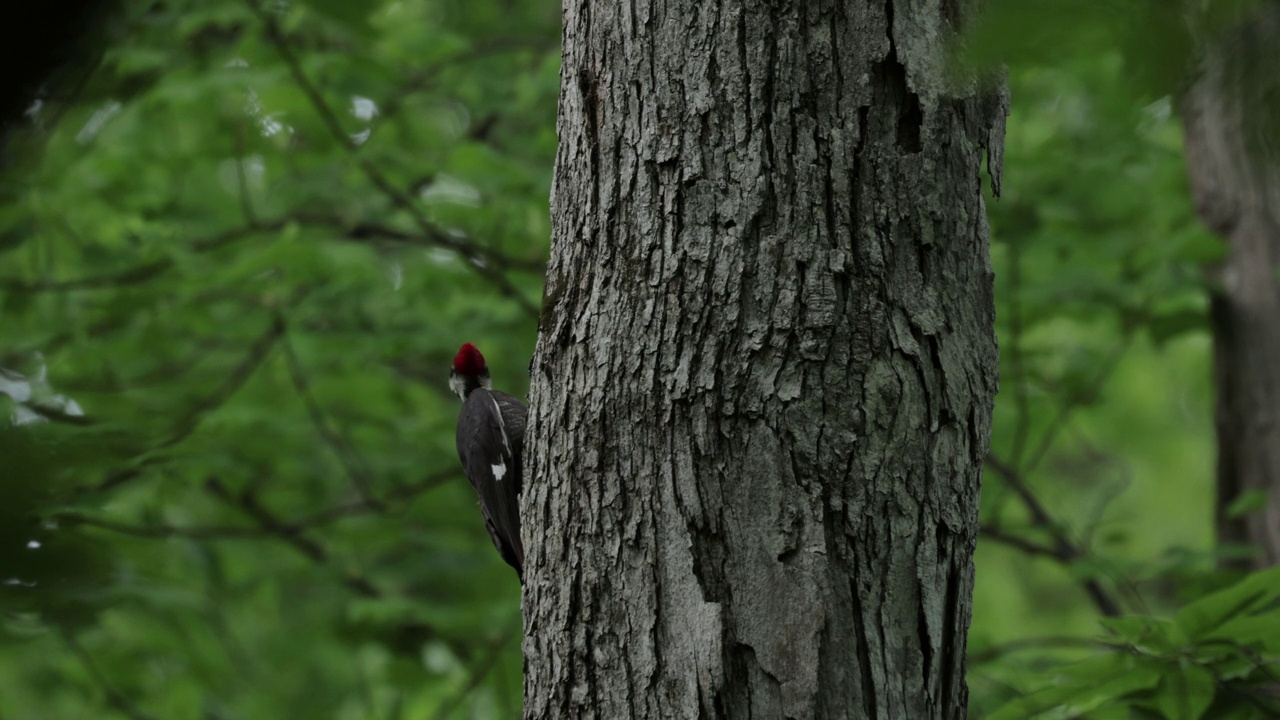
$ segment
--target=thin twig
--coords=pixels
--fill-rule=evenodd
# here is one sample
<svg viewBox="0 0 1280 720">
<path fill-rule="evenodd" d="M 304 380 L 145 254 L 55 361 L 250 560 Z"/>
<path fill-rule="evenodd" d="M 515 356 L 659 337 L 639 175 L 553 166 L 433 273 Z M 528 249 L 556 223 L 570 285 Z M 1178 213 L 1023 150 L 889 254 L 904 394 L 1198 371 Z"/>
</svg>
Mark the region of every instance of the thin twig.
<svg viewBox="0 0 1280 720">
<path fill-rule="evenodd" d="M 86 526 L 141 538 L 169 538 L 178 537 L 192 539 L 261 539 L 268 534 L 261 529 L 254 527 L 222 526 L 212 526 L 196 527 L 161 524 L 137 525 L 122 523 L 102 518 L 97 518 L 76 512 L 62 512 L 50 516 L 50 520 L 69 527 Z"/>
<path fill-rule="evenodd" d="M 980 529 L 980 536 L 988 538 L 994 541 L 1017 549 L 1029 555 L 1061 559 L 1059 552 L 1054 548 L 1038 544 L 1007 532 L 998 527 L 984 524 Z"/>
<path fill-rule="evenodd" d="M 277 319 L 273 319 L 272 323 L 247 352 L 245 356 L 216 390 L 207 396 L 180 421 L 173 433 L 153 449 L 149 456 L 132 467 L 114 472 L 93 488 L 97 491 L 105 491 L 113 489 L 139 476 L 146 467 L 160 461 L 160 456 L 154 452 L 174 446 L 189 437 L 197 428 L 206 415 L 223 404 L 240 389 L 262 363 L 283 333 L 283 324 Z"/>
<path fill-rule="evenodd" d="M 988 455 L 985 462 L 1020 498 L 1031 516 L 1031 522 L 1033 526 L 1048 533 L 1053 544 L 1052 549 L 1036 545 L 1037 553 L 1051 557 L 1063 564 L 1074 563 L 1084 556 L 1084 552 L 1071 539 L 1065 530 L 1052 516 L 1031 490 L 1023 475 L 1013 468 L 992 455 Z M 1084 589 L 1100 612 L 1105 616 L 1114 617 L 1122 614 L 1119 602 L 1108 593 L 1095 578 L 1086 578 L 1081 581 Z M 1042 552 L 1049 549 L 1049 553 Z"/>
<path fill-rule="evenodd" d="M 443 702 L 434 716 L 435 720 L 445 720 L 484 680 L 497 664 L 505 647 L 517 633 L 519 628 L 518 621 L 514 627 L 507 630 L 493 642 L 489 644 L 488 652 L 471 667 L 468 680 L 454 695 Z"/>
<path fill-rule="evenodd" d="M 1010 455 L 1011 461 L 1015 467 L 1021 463 L 1025 449 L 1030 423 L 1029 400 L 1025 366 L 1025 355 L 1022 348 L 1024 329 L 1024 319 L 1021 299 L 1022 279 L 1021 245 L 1016 238 L 1009 242 L 1009 268 L 1010 338 L 1008 344 L 1008 354 L 1012 378 L 1016 415 L 1012 448 Z"/>
<path fill-rule="evenodd" d="M 364 243 L 375 240 L 398 244 L 439 248 L 439 243 L 429 237 L 403 231 L 380 223 L 362 222 L 352 225 L 338 218 L 307 214 L 294 217 L 257 221 L 252 224 L 227 230 L 191 243 L 184 251 L 189 254 L 199 255 L 227 247 L 236 242 L 258 235 L 278 232 L 292 224 L 307 227 L 329 228 L 333 230 L 335 239 Z M 157 279 L 177 266 L 174 257 L 163 257 L 117 271 L 61 280 L 44 280 L 30 281 L 15 277 L 0 277 L 0 288 L 21 293 L 53 293 L 104 290 L 135 286 Z M 485 251 L 482 259 L 496 267 L 539 272 L 545 270 L 545 262 L 519 259 L 493 251 Z"/>
<path fill-rule="evenodd" d="M 56 102 L 56 108 L 47 122 L 39 122 L 38 116 L 32 119 L 37 128 L 44 133 L 46 137 L 50 137 L 66 115 L 77 103 L 81 98 L 91 79 L 97 72 L 107 54 L 105 45 L 101 51 L 94 54 L 92 61 L 86 64 L 84 71 L 77 79 L 73 88 L 62 97 L 49 96 L 48 100 L 51 105 Z"/>
<path fill-rule="evenodd" d="M 402 231 L 383 224 L 369 221 L 361 221 L 350 227 L 341 237 L 345 239 L 357 241 L 368 239 L 378 239 L 393 243 L 439 247 L 440 243 L 433 237 Z M 491 249 L 483 249 L 473 246 L 473 250 L 482 255 L 483 261 L 499 268 L 545 273 L 546 263 L 540 260 L 515 258 Z"/>
<path fill-rule="evenodd" d="M 315 527 L 331 523 L 344 518 L 369 513 L 387 513 L 391 508 L 390 502 L 411 499 L 422 493 L 440 486 L 450 479 L 457 477 L 460 472 L 456 469 L 449 469 L 435 472 L 418 481 L 393 489 L 385 494 L 385 498 L 377 507 L 362 499 L 355 502 L 336 505 L 312 514 L 294 523 L 303 527 Z"/>
<path fill-rule="evenodd" d="M 1058 524 L 1051 516 L 1046 508 L 1031 491 L 1029 487 L 1018 470 L 989 453 L 986 459 L 986 465 L 994 470 L 1019 497 L 1030 514 L 1032 523 L 1039 528 L 1053 530 L 1058 529 Z M 1068 550 L 1069 542 L 1064 538 L 1057 538 L 1055 543 L 1059 552 Z"/>
<path fill-rule="evenodd" d="M 257 224 L 256 214 L 253 208 L 250 196 L 247 175 L 244 165 L 245 144 L 243 123 L 236 125 L 235 136 L 237 155 L 235 161 L 238 193 L 238 197 L 242 215 L 247 225 L 252 227 Z"/>
<path fill-rule="evenodd" d="M 125 287 L 144 283 L 153 280 L 175 267 L 176 263 L 174 257 L 169 256 L 146 262 L 119 271 L 63 280 L 48 280 L 28 281 L 13 277 L 0 278 L 0 287 L 11 291 L 28 293 L 41 292 L 65 292 L 83 290 L 95 290 Z M 261 233 L 277 231 L 285 227 L 287 220 L 275 220 L 231 229 L 192 243 L 185 251 L 192 254 L 200 254 L 219 249 L 239 240 Z"/>
<path fill-rule="evenodd" d="M 370 161 L 359 153 L 359 146 L 350 137 L 319 89 L 306 73 L 275 19 L 263 9 L 256 0 L 245 1 L 262 23 L 267 37 L 284 61 L 295 81 L 337 143 L 349 154 L 366 177 L 394 206 L 408 213 L 425 237 L 429 238 L 438 245 L 456 252 L 464 258 L 468 267 L 497 287 L 502 294 L 513 299 L 528 315 L 536 317 L 539 311 L 504 274 L 487 263 L 483 252 L 473 244 L 452 236 L 429 221 L 419 208 L 412 197 L 396 186 Z"/>
<path fill-rule="evenodd" d="M 305 527 L 283 520 L 263 505 L 251 490 L 235 493 L 217 477 L 210 477 L 205 482 L 204 487 L 208 493 L 252 519 L 266 534 L 283 542 L 317 565 L 334 570 L 331 556 L 325 547 L 315 540 L 305 535 Z M 341 571 L 343 578 L 342 584 L 356 594 L 369 599 L 383 599 L 387 595 L 364 577 Z M 411 629 L 416 634 L 421 634 L 444 641 L 459 657 L 467 658 L 471 655 L 466 643 L 442 634 L 434 627 L 420 622 L 414 622 Z M 409 631 L 407 626 L 402 630 Z"/>
<path fill-rule="evenodd" d="M 330 553 L 320 543 L 304 534 L 304 528 L 284 521 L 262 505 L 252 492 L 234 493 L 215 476 L 206 480 L 205 487 L 210 494 L 242 512 L 254 521 L 268 535 L 282 541 L 315 563 L 327 567 L 331 566 Z M 384 595 L 366 579 L 357 575 L 344 574 L 343 584 L 356 593 L 367 598 L 380 598 Z"/>
<path fill-rule="evenodd" d="M 193 526 L 158 523 L 152 524 L 134 524 L 96 517 L 73 511 L 52 514 L 49 519 L 67 527 L 86 526 L 140 538 L 155 539 L 181 538 L 197 540 L 260 540 L 273 534 L 261 527 L 241 526 Z M 375 507 L 361 500 L 351 503 L 343 503 L 315 512 L 300 519 L 280 521 L 283 527 L 294 528 L 300 531 L 319 528 L 341 520 L 365 514 L 386 514 L 387 506 Z M 407 500 L 441 485 L 458 474 L 455 469 L 434 473 L 419 481 L 391 490 L 386 497 L 387 501 Z"/>
<path fill-rule="evenodd" d="M 372 474 L 367 463 L 358 451 L 338 429 L 331 426 L 313 393 L 306 373 L 287 333 L 280 339 L 292 383 L 318 433 L 339 459 L 353 485 L 363 501 L 372 508 L 380 510 L 385 506 L 374 494 Z"/>
<path fill-rule="evenodd" d="M 109 706 L 134 720 L 154 720 L 151 716 L 141 711 L 126 697 L 113 687 L 87 652 L 70 631 L 64 631 L 62 635 L 64 642 L 81 663 L 95 683 L 103 693 Z"/>
<path fill-rule="evenodd" d="M 470 46 L 467 50 L 438 58 L 425 66 L 417 65 L 410 69 L 404 69 L 398 74 L 406 80 L 387 96 L 386 102 L 379 105 L 379 115 L 385 118 L 392 118 L 404 107 L 406 99 L 411 98 L 414 94 L 435 88 L 442 69 L 452 69 L 502 54 L 530 51 L 540 58 L 549 53 L 560 53 L 560 45 L 558 38 L 548 39 L 540 35 L 536 37 L 497 37 L 479 41 Z"/>
<path fill-rule="evenodd" d="M 1069 419 L 1071 414 L 1079 405 L 1096 397 L 1115 369 L 1132 342 L 1135 332 L 1130 329 L 1112 349 L 1102 367 L 1090 383 L 1085 391 L 1067 400 L 1054 417 L 1025 465 L 1020 466 L 1022 474 L 1029 476 L 1035 471 L 1050 449 Z"/>
</svg>

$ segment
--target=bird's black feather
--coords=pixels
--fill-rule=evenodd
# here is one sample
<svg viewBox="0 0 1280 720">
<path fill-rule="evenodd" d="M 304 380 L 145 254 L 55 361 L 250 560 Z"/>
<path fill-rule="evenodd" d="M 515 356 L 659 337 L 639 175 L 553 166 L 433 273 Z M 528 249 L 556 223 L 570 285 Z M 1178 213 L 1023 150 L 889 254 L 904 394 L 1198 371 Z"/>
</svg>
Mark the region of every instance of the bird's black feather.
<svg viewBox="0 0 1280 720">
<path fill-rule="evenodd" d="M 468 393 L 460 414 L 456 442 L 461 464 L 479 499 L 488 532 L 503 559 L 515 569 L 522 579 L 524 553 L 520 535 L 519 498 L 522 488 L 522 461 L 526 408 L 518 399 L 506 393 L 478 388 Z"/>
</svg>

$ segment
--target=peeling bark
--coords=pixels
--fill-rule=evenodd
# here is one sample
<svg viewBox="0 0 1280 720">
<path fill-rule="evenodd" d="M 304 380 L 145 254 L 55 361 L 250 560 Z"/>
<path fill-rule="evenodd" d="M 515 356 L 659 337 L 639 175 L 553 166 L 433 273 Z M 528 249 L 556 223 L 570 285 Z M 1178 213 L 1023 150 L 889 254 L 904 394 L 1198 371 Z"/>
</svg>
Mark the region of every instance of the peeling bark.
<svg viewBox="0 0 1280 720">
<path fill-rule="evenodd" d="M 937 3 L 565 0 L 559 154 L 552 200 L 554 235 L 532 381 L 525 498 L 525 718 L 959 718 L 965 714 L 964 654 L 971 607 L 980 470 L 987 447 L 996 376 L 992 276 L 979 168 L 984 149 L 997 189 L 1005 107 L 1002 98 L 943 86 L 944 43 L 953 21 Z"/>
<path fill-rule="evenodd" d="M 1186 151 L 1193 195 L 1201 220 L 1228 243 L 1228 256 L 1212 273 L 1211 312 L 1215 367 L 1218 506 L 1216 516 L 1219 543 L 1252 545 L 1257 552 L 1249 566 L 1260 568 L 1280 564 L 1280 275 L 1280 64 L 1280 9 L 1263 8 L 1243 26 L 1212 43 L 1204 52 L 1199 75 L 1183 99 Z M 1244 493 L 1263 493 L 1266 499 L 1261 510 L 1233 517 L 1227 508 Z"/>
</svg>

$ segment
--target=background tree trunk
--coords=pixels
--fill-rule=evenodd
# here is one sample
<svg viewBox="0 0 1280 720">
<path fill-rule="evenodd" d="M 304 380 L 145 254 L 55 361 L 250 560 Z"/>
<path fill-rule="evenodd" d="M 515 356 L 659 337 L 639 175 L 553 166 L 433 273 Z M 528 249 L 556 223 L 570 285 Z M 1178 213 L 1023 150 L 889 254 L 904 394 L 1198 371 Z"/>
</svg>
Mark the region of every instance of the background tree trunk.
<svg viewBox="0 0 1280 720">
<path fill-rule="evenodd" d="M 539 343 L 533 360 L 525 521 L 526 718 L 953 718 L 965 713 L 964 655 L 970 614 L 979 486 L 997 374 L 991 270 L 979 168 L 985 146 L 997 185 L 1004 110 L 1000 97 L 948 94 L 941 77 L 954 4 L 817 1 L 806 3 L 566 0 L 558 156 L 552 203 L 554 234 Z"/>
<path fill-rule="evenodd" d="M 1280 563 L 1280 275 L 1280 107 L 1280 11 L 1272 6 L 1257 13 L 1245 25 L 1215 41 L 1204 53 L 1200 74 L 1184 98 L 1187 156 L 1193 196 L 1202 220 L 1228 243 L 1228 258 L 1215 270 L 1211 306 L 1217 404 L 1215 417 L 1218 445 L 1218 542 L 1251 545 L 1258 549 L 1251 566 L 1264 567 Z M 1227 509 L 1246 493 L 1262 500 L 1262 509 L 1234 516 Z"/>
</svg>

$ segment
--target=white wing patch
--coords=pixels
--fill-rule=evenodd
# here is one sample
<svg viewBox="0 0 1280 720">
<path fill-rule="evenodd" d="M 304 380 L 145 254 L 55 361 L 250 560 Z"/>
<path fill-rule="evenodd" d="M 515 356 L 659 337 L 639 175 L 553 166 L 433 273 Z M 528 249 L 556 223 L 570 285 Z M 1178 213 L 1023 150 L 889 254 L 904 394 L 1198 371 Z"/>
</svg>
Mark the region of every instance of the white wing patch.
<svg viewBox="0 0 1280 720">
<path fill-rule="evenodd" d="M 498 463 L 491 466 L 496 481 L 501 482 L 507 471 L 505 463 Z"/>
<path fill-rule="evenodd" d="M 498 425 L 500 430 L 506 456 L 511 457 L 512 455 L 505 427 L 505 422 L 503 418 L 501 410 L 495 398 L 491 394 L 490 398 L 498 421 Z M 500 481 L 501 476 L 497 477 Z M 503 472 L 505 474 L 505 466 Z"/>
</svg>

